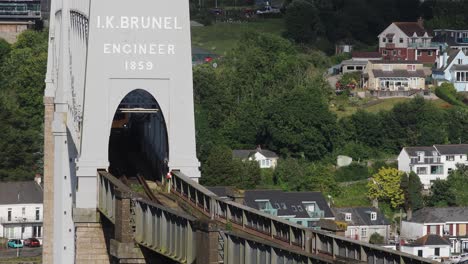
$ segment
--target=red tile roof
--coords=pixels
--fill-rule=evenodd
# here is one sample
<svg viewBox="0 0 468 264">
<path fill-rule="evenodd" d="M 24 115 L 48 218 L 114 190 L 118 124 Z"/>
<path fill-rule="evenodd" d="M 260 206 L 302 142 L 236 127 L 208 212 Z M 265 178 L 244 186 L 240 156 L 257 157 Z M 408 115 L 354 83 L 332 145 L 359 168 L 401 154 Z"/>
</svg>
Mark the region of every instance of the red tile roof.
<svg viewBox="0 0 468 264">
<path fill-rule="evenodd" d="M 411 37 L 415 33 L 420 37 L 424 35 L 427 32 L 428 35 L 431 36 L 431 32 L 428 31 L 422 26 L 417 22 L 394 22 L 394 24 L 402 30 L 407 36 Z"/>
<path fill-rule="evenodd" d="M 383 56 L 378 52 L 352 52 L 352 57 L 355 58 L 380 58 Z"/>
</svg>

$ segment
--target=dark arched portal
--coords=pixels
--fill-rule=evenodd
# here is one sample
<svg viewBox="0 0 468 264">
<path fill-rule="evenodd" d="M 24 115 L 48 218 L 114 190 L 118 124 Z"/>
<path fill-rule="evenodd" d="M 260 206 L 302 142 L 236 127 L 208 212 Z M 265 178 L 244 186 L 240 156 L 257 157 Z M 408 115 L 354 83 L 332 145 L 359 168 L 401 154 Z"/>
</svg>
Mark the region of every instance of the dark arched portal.
<svg viewBox="0 0 468 264">
<path fill-rule="evenodd" d="M 139 174 L 143 175 L 146 179 L 156 180 L 160 181 L 162 176 L 166 174 L 168 170 L 169 149 L 168 148 L 168 136 L 166 124 L 163 114 L 159 105 L 153 96 L 144 90 L 139 89 L 133 91 L 126 95 L 119 105 L 115 113 L 112 124 L 109 147 L 109 158 L 110 166 L 109 171 L 113 174 L 118 177 L 125 175 L 127 177 L 133 177 Z"/>
</svg>

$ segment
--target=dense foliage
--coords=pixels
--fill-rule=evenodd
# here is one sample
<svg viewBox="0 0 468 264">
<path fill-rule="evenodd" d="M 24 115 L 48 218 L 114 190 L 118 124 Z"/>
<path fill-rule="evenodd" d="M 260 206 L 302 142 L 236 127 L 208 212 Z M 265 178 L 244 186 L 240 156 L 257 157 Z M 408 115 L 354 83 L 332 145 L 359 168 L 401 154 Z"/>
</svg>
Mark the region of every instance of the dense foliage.
<svg viewBox="0 0 468 264">
<path fill-rule="evenodd" d="M 42 97 L 44 89 L 44 78 L 46 69 L 47 53 L 47 32 L 26 31 L 18 37 L 18 41 L 10 47 L 5 41 L 0 41 L 0 116 L 0 125 L 2 133 L 0 135 L 0 180 L 8 180 L 31 179 L 35 173 L 42 173 L 42 130 L 43 114 Z"/>
</svg>

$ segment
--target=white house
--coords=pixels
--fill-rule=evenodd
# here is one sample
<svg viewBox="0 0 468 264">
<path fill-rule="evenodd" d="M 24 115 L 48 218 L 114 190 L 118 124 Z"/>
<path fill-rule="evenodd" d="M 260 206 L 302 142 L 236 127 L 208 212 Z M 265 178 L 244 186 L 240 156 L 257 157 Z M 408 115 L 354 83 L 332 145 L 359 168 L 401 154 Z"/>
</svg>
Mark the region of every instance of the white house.
<svg viewBox="0 0 468 264">
<path fill-rule="evenodd" d="M 390 227 L 390 223 L 379 210 L 379 209 L 371 207 L 350 207 L 348 208 L 332 208 L 336 220 L 347 224 L 347 228 L 345 232 L 345 237 L 365 242 L 369 242 L 369 240 L 372 234 L 377 233 L 383 237 L 386 244 L 389 237 Z"/>
<path fill-rule="evenodd" d="M 238 158 L 242 160 L 253 160 L 258 162 L 261 169 L 262 168 L 275 168 L 277 164 L 278 158 L 277 154 L 272 151 L 263 149 L 262 150 L 259 146 L 257 149 L 251 150 L 233 150 L 233 156 L 234 158 Z"/>
<path fill-rule="evenodd" d="M 427 207 L 414 212 L 410 220 L 402 221 L 401 232 L 401 238 L 408 240 L 415 240 L 430 234 L 442 236 L 448 241 L 451 247 L 451 253 L 459 253 L 468 252 L 468 207 L 456 207 L 434 208 L 429 208 Z"/>
<path fill-rule="evenodd" d="M 458 92 L 468 91 L 468 58 L 463 50 L 453 48 L 455 49 L 447 49 L 443 54 L 439 55 L 435 69 L 433 69 L 432 77 L 436 81 L 436 85 L 440 85 L 441 83 L 448 82 L 453 83 Z"/>
<path fill-rule="evenodd" d="M 401 245 L 400 251 L 425 258 L 429 258 L 435 256 L 437 256 L 443 259 L 450 257 L 450 242 L 441 236 L 432 234 L 428 234 L 418 239 L 410 244 Z"/>
<path fill-rule="evenodd" d="M 35 181 L 25 182 L 0 182 L 0 237 L 11 239 L 24 239 L 34 237 L 41 240 L 43 232 L 43 190 L 40 184 L 40 178 Z"/>
<path fill-rule="evenodd" d="M 451 171 L 456 169 L 456 164 L 463 164 L 468 165 L 467 155 L 468 153 L 468 144 L 456 144 L 454 145 L 440 145 L 417 147 L 407 147 L 403 148 L 398 157 L 398 169 L 405 172 L 415 172 L 419 177 L 425 189 L 429 189 L 435 179 L 441 179 L 445 180 Z"/>
</svg>

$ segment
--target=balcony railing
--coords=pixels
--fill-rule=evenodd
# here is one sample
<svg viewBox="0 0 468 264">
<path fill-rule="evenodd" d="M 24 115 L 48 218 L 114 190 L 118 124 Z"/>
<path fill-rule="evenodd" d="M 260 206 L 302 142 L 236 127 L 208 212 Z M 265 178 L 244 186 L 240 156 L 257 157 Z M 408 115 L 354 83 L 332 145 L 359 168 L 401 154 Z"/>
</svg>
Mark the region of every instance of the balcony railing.
<svg viewBox="0 0 468 264">
<path fill-rule="evenodd" d="M 277 211 L 279 210 L 271 208 L 266 208 L 268 209 L 263 209 L 259 210 L 261 211 L 268 214 L 275 216 L 277 216 Z"/>
<path fill-rule="evenodd" d="M 0 217 L 0 224 L 19 224 L 38 223 L 42 223 L 43 221 L 42 217 L 37 220 L 35 219 L 37 218 L 29 218 L 17 217 L 13 217 L 10 219 L 2 217 Z"/>
<path fill-rule="evenodd" d="M 314 211 L 312 212 L 308 211 L 309 216 L 312 218 L 316 218 L 321 219 L 319 218 L 324 218 L 324 211 L 320 210 L 316 210 L 318 211 Z"/>
<path fill-rule="evenodd" d="M 439 157 L 426 157 L 420 162 L 418 158 L 416 157 L 412 158 L 411 159 L 411 164 L 441 164 L 441 158 Z"/>
<path fill-rule="evenodd" d="M 458 43 L 468 43 L 468 38 L 457 38 L 456 41 Z"/>
<path fill-rule="evenodd" d="M 437 48 L 442 44 L 434 42 L 429 42 L 431 43 L 410 43 L 409 42 L 408 47 L 415 48 Z"/>
</svg>

